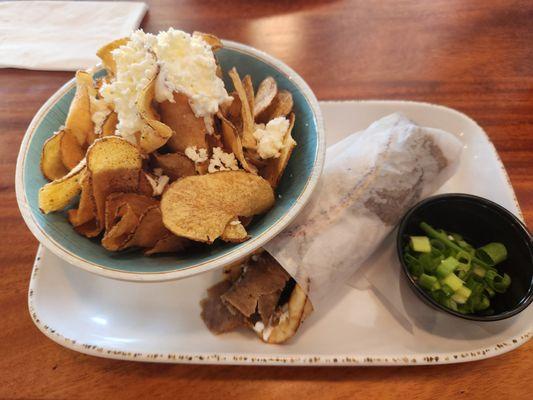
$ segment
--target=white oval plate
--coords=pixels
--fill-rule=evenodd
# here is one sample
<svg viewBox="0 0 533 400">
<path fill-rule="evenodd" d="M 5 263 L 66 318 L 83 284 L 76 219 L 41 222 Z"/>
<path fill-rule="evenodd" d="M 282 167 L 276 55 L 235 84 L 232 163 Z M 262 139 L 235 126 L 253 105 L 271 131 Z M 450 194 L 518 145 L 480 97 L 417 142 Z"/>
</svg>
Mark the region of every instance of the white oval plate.
<svg viewBox="0 0 533 400">
<path fill-rule="evenodd" d="M 141 283 L 116 281 L 71 268 L 63 260 L 40 248 L 30 283 L 29 306 L 33 320 L 43 333 L 61 345 L 80 352 L 103 357 L 141 361 L 189 363 L 282 365 L 408 365 L 463 362 L 495 356 L 515 348 L 526 342 L 532 334 L 533 306 L 511 319 L 489 323 L 480 323 L 458 319 L 432 309 L 421 302 L 411 290 L 406 290 L 395 257 L 383 258 L 369 269 L 383 271 L 388 281 L 397 282 L 397 294 L 401 297 L 402 307 L 390 306 L 391 298 L 364 284 L 351 288 L 347 286 L 331 297 L 331 305 L 312 314 L 292 341 L 283 346 L 265 345 L 249 332 L 239 332 L 218 336 L 211 335 L 200 319 L 199 301 L 204 296 L 206 288 L 219 279 L 220 271 L 209 272 L 180 281 L 159 283 Z M 520 211 L 506 173 L 496 151 L 483 130 L 472 120 L 463 114 L 447 108 L 423 103 L 392 101 L 349 101 L 345 102 L 321 102 L 328 142 L 332 144 L 349 134 L 363 129 L 376 119 L 395 111 L 401 111 L 421 125 L 444 129 L 457 134 L 465 144 L 460 171 L 439 191 L 469 193 L 489 198 L 521 217 Z"/>
</svg>

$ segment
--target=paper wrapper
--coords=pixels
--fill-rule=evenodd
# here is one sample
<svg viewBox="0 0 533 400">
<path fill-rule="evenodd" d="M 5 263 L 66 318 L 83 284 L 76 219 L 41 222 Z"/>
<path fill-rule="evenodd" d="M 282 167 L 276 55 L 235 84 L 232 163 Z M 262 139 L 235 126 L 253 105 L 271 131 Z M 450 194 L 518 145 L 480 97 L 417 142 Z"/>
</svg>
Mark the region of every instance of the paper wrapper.
<svg viewBox="0 0 533 400">
<path fill-rule="evenodd" d="M 403 115 L 396 112 L 375 122 L 362 132 L 353 134 L 328 149 L 321 182 L 310 203 L 289 227 L 264 247 L 308 293 L 315 310 L 326 296 L 348 280 L 374 251 L 412 205 L 435 191 L 456 172 L 463 144 L 453 135 L 438 129 L 419 127 Z"/>
</svg>

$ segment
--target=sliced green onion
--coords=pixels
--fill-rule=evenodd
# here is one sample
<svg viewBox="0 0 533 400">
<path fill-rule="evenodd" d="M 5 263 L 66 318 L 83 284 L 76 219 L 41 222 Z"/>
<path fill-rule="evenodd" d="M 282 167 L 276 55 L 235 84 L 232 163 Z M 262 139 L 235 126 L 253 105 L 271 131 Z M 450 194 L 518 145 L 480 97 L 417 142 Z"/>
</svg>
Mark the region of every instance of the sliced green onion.
<svg viewBox="0 0 533 400">
<path fill-rule="evenodd" d="M 420 228 L 431 238 L 437 239 L 443 242 L 444 244 L 458 252 L 462 251 L 463 249 L 455 243 L 453 241 L 449 240 L 446 234 L 437 231 L 428 224 L 424 222 L 420 223 Z M 475 257 L 472 258 L 479 264 L 484 266 L 486 264 L 482 261 Z"/>
<path fill-rule="evenodd" d="M 476 257 L 480 259 L 489 266 L 493 266 L 503 261 L 507 258 L 507 250 L 505 246 L 501 243 L 497 242 L 493 242 L 486 245 L 480 248 L 476 252 Z"/>
<path fill-rule="evenodd" d="M 471 275 L 470 266 L 464 266 L 460 264 L 459 265 L 455 271 L 457 275 L 461 280 L 466 281 L 470 276 Z"/>
<path fill-rule="evenodd" d="M 461 304 L 465 304 L 470 296 L 472 292 L 470 289 L 465 286 L 461 286 L 452 296 L 451 299 L 455 301 L 456 303 Z"/>
<path fill-rule="evenodd" d="M 472 258 L 471 254 L 470 254 L 465 251 L 459 251 L 456 255 L 455 257 L 459 263 L 460 264 L 468 266 L 470 266 L 472 259 Z"/>
<path fill-rule="evenodd" d="M 490 306 L 490 299 L 498 293 L 502 293 L 506 291 L 511 283 L 511 279 L 506 273 L 500 274 L 494 265 L 506 259 L 507 251 L 502 243 L 491 243 L 476 250 L 459 234 L 434 229 L 423 221 L 419 226 L 428 236 L 413 236 L 404 248 L 404 261 L 418 285 L 429 293 L 434 300 L 443 306 L 464 314 L 480 312 L 485 316 L 495 312 Z"/>
<path fill-rule="evenodd" d="M 455 301 L 451 299 L 447 299 L 444 305 L 446 307 L 451 309 L 455 311 L 458 311 L 458 307 L 456 302 Z"/>
<path fill-rule="evenodd" d="M 443 278 L 441 283 L 444 284 L 448 285 L 454 292 L 458 290 L 461 286 L 462 287 L 464 282 L 460 279 L 453 273 L 449 273 L 444 279 Z"/>
<path fill-rule="evenodd" d="M 481 311 L 487 309 L 490 305 L 490 301 L 488 297 L 483 295 L 480 298 L 475 304 L 474 302 L 474 310 L 477 311 Z"/>
<path fill-rule="evenodd" d="M 441 283 L 441 291 L 448 297 L 452 296 L 453 295 L 455 291 L 448 285 L 442 282 Z"/>
<path fill-rule="evenodd" d="M 441 279 L 443 279 L 455 270 L 455 269 L 459 264 L 459 262 L 453 257 L 449 257 L 443 260 L 442 260 L 436 269 L 436 275 Z"/>
<path fill-rule="evenodd" d="M 491 287 L 487 286 L 485 287 L 485 291 L 486 291 L 489 298 L 493 298 L 494 297 L 496 293 Z"/>
<path fill-rule="evenodd" d="M 446 247 L 444 243 L 443 244 L 440 240 L 434 239 L 430 239 L 430 244 L 432 248 L 432 250 L 439 250 L 441 253 L 445 251 Z"/>
<path fill-rule="evenodd" d="M 511 281 L 510 277 L 505 273 L 504 276 L 500 275 L 493 269 L 488 269 L 484 278 L 484 279 L 488 286 L 489 287 L 496 292 L 501 293 L 505 292 L 508 286 L 510 285 Z"/>
<path fill-rule="evenodd" d="M 425 272 L 433 274 L 436 269 L 441 262 L 443 258 L 442 256 L 436 256 L 430 253 L 421 253 L 418 258 L 419 263 L 421 264 Z"/>
<path fill-rule="evenodd" d="M 474 274 L 481 278 L 483 278 L 484 277 L 486 273 L 486 269 L 483 267 L 478 265 L 474 265 L 473 270 L 472 270 Z"/>
<path fill-rule="evenodd" d="M 432 290 L 436 283 L 438 285 L 438 281 L 436 277 L 423 273 L 419 278 L 419 285 L 428 290 Z"/>
<path fill-rule="evenodd" d="M 511 283 L 511 279 L 508 275 L 504 273 L 504 275 L 498 275 L 494 278 L 493 283 L 493 288 L 495 292 L 500 293 L 504 293 L 507 289 Z"/>
<path fill-rule="evenodd" d="M 477 296 L 481 296 L 483 292 L 484 288 L 484 284 L 477 281 L 471 278 L 465 282 L 465 286 L 469 288 L 472 292 L 472 295 Z"/>
<path fill-rule="evenodd" d="M 412 249 L 417 252 L 427 253 L 431 252 L 431 245 L 428 237 L 426 236 L 411 236 L 410 239 L 410 244 Z"/>
<path fill-rule="evenodd" d="M 408 264 L 408 267 L 409 271 L 413 276 L 418 278 L 418 277 L 424 273 L 424 269 L 422 265 L 419 263 L 411 263 L 413 264 Z"/>
</svg>

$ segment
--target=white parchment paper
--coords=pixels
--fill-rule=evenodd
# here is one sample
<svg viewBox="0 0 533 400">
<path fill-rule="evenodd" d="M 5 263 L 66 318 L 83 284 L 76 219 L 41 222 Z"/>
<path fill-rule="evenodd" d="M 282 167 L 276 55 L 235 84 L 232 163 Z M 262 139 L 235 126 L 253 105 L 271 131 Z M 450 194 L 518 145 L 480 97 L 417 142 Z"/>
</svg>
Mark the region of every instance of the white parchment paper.
<svg viewBox="0 0 533 400">
<path fill-rule="evenodd" d="M 315 309 L 320 306 L 320 302 L 339 285 L 344 284 L 373 252 L 411 206 L 436 190 L 456 172 L 463 144 L 452 134 L 438 129 L 419 127 L 402 114 L 395 113 L 376 121 L 363 132 L 356 133 L 328 148 L 321 182 L 310 203 L 291 225 L 265 247 L 308 293 Z"/>
</svg>

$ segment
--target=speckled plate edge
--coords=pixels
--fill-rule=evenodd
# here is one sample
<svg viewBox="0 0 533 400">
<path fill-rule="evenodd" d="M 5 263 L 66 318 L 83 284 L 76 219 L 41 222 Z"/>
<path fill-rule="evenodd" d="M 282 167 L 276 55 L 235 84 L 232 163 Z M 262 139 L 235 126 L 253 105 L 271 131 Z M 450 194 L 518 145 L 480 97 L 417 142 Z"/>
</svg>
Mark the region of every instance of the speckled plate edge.
<svg viewBox="0 0 533 400">
<path fill-rule="evenodd" d="M 41 253 L 46 250 L 41 244 L 37 252 L 31 276 L 28 294 L 28 306 L 30 315 L 37 328 L 46 336 L 63 347 L 85 354 L 99 357 L 122 360 L 146 362 L 194 364 L 247 365 L 285 366 L 406 366 L 461 363 L 485 359 L 501 355 L 517 348 L 529 341 L 533 335 L 531 328 L 527 328 L 519 334 L 487 347 L 478 348 L 465 352 L 439 354 L 409 355 L 391 357 L 386 355 L 366 356 L 333 354 L 329 355 L 311 355 L 291 354 L 275 356 L 255 353 L 245 354 L 210 353 L 158 353 L 126 352 L 121 350 L 79 342 L 75 339 L 67 337 L 47 324 L 39 317 L 33 303 L 37 279 L 41 265 Z M 495 148 L 483 129 L 480 129 L 488 140 L 505 175 L 520 217 L 523 221 L 523 216 L 507 173 Z M 327 101 L 323 103 L 333 103 L 388 102 L 380 100 L 349 100 L 345 101 Z M 476 122 L 463 113 L 446 107 L 429 103 L 422 103 L 428 106 L 442 108 L 453 111 L 470 120 L 478 126 Z M 421 103 L 421 102 L 404 101 L 408 103 Z"/>
<path fill-rule="evenodd" d="M 36 257 L 31 277 L 28 295 L 28 306 L 31 317 L 38 329 L 46 336 L 63 347 L 85 354 L 99 357 L 123 360 L 144 362 L 200 364 L 245 365 L 294 366 L 403 366 L 462 363 L 494 357 L 510 351 L 524 344 L 533 336 L 533 332 L 526 331 L 505 341 L 499 342 L 487 347 L 478 348 L 467 352 L 450 353 L 434 355 L 430 354 L 420 355 L 409 355 L 392 357 L 383 355 L 367 356 L 330 354 L 332 355 L 290 354 L 273 356 L 268 354 L 251 353 L 239 354 L 190 352 L 192 353 L 160 353 L 126 352 L 121 350 L 84 343 L 64 335 L 45 322 L 38 314 L 33 302 L 37 280 L 41 267 L 41 255 L 46 249 L 40 244 Z"/>
<path fill-rule="evenodd" d="M 282 216 L 260 235 L 251 239 L 238 248 L 231 251 L 224 255 L 191 267 L 165 272 L 128 272 L 106 267 L 88 261 L 68 251 L 44 232 L 34 218 L 25 194 L 23 174 L 26 153 L 31 137 L 51 107 L 59 101 L 63 95 L 75 85 L 74 78 L 68 81 L 47 100 L 35 115 L 29 125 L 21 143 L 16 165 L 15 184 L 16 197 L 20 212 L 26 224 L 34 236 L 47 248 L 59 257 L 71 264 L 92 273 L 119 280 L 134 281 L 157 282 L 181 279 L 222 267 L 238 260 L 264 245 L 283 230 L 294 219 L 307 203 L 317 184 L 322 171 L 325 157 L 325 134 L 322 113 L 315 95 L 305 81 L 294 70 L 278 59 L 250 46 L 235 42 L 224 40 L 224 47 L 258 58 L 263 62 L 271 65 L 295 83 L 311 107 L 316 121 L 317 139 L 317 144 L 315 161 L 308 179 L 300 195 L 286 213 Z"/>
</svg>

